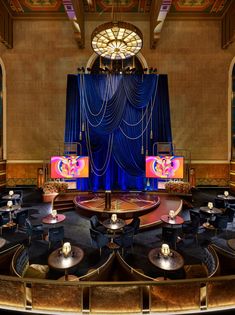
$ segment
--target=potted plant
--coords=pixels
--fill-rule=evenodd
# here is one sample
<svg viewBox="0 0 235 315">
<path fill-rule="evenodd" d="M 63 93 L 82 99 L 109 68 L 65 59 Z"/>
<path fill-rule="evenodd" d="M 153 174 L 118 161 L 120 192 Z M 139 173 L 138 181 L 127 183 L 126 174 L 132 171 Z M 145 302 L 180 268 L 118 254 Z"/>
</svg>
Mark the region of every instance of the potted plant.
<svg viewBox="0 0 235 315">
<path fill-rule="evenodd" d="M 46 181 L 43 187 L 43 202 L 51 202 L 55 197 L 57 195 L 60 193 L 65 192 L 67 191 L 68 185 L 66 182 L 54 181 L 48 181 L 47 183 Z"/>
</svg>

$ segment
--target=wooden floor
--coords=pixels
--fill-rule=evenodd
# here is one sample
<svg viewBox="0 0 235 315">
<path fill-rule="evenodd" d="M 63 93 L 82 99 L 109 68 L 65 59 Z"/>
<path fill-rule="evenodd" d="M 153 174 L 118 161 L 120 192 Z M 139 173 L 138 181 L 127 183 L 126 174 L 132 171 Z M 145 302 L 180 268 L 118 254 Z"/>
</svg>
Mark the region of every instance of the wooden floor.
<svg viewBox="0 0 235 315">
<path fill-rule="evenodd" d="M 168 214 L 170 210 L 174 210 L 177 215 L 181 211 L 183 202 L 178 196 L 167 194 L 149 193 L 132 193 L 122 193 L 114 194 L 114 198 L 113 196 L 110 210 L 105 210 L 105 206 L 104 195 L 98 194 L 92 194 L 88 193 L 90 194 L 79 196 L 80 195 L 75 196 L 74 201 L 77 210 L 79 214 L 90 217 L 95 214 L 99 216 L 102 219 L 111 216 L 111 214 L 115 213 L 119 216 L 127 220 L 127 224 L 133 216 L 138 216 L 140 219 L 140 228 L 144 229 L 152 227 L 161 223 L 161 215 Z"/>
</svg>

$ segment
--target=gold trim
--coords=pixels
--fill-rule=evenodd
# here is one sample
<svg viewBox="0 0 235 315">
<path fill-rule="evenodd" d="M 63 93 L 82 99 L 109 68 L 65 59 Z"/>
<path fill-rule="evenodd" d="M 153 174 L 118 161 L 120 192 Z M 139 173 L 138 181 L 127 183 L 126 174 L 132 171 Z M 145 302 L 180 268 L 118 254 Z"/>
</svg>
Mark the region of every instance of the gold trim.
<svg viewBox="0 0 235 315">
<path fill-rule="evenodd" d="M 10 164 L 38 164 L 43 163 L 43 160 L 9 160 L 5 163 Z"/>
<path fill-rule="evenodd" d="M 0 175 L 6 175 L 6 171 L 0 171 Z"/>
<path fill-rule="evenodd" d="M 230 164 L 230 161 L 226 160 L 191 160 L 191 164 Z"/>
</svg>

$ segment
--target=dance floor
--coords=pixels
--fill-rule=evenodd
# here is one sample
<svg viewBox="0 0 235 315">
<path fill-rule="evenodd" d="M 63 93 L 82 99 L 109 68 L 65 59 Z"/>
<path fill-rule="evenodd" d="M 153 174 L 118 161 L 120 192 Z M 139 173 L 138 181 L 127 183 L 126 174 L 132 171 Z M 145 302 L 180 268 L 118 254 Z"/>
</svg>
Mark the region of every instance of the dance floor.
<svg viewBox="0 0 235 315">
<path fill-rule="evenodd" d="M 110 207 L 110 209 L 106 209 L 105 202 L 105 193 L 90 193 L 86 195 L 82 195 L 74 197 L 74 202 L 77 210 L 81 215 L 90 217 L 95 214 L 101 219 L 109 217 L 113 213 L 124 219 L 129 220 L 135 216 L 140 217 L 140 229 L 148 228 L 157 224 L 161 223 L 161 216 L 169 213 L 170 210 L 174 210 L 178 214 L 182 208 L 182 200 L 178 197 L 167 194 L 149 193 L 138 193 L 135 192 L 131 193 L 112 193 Z"/>
</svg>

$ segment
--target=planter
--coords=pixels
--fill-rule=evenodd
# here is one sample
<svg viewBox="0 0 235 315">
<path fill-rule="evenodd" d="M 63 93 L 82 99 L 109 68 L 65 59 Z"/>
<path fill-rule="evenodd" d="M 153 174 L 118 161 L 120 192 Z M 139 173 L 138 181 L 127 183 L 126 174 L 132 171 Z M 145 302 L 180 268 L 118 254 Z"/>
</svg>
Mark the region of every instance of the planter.
<svg viewBox="0 0 235 315">
<path fill-rule="evenodd" d="M 59 194 L 57 193 L 45 193 L 47 194 L 42 194 L 43 202 L 47 203 L 52 202 L 54 198 Z"/>
</svg>

